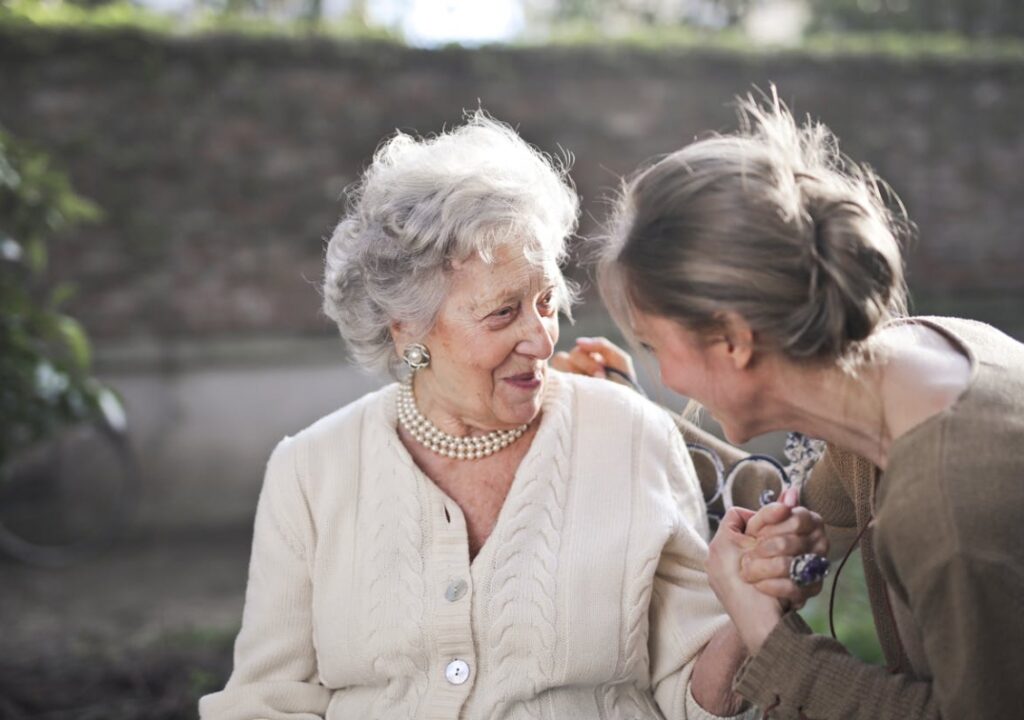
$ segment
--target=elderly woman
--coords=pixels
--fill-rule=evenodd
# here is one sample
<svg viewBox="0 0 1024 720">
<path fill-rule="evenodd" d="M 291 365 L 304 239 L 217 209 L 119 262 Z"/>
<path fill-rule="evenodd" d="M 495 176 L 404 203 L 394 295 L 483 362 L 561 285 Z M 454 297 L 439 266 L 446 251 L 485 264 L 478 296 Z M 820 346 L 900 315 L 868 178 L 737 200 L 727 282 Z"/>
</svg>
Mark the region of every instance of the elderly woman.
<svg viewBox="0 0 1024 720">
<path fill-rule="evenodd" d="M 829 441 L 829 450 L 805 488 L 804 501 L 833 525 L 857 527 L 876 624 L 890 668 L 864 665 L 831 639 L 813 636 L 802 620 L 751 584 L 770 589 L 787 560 L 762 558 L 748 535 L 762 532 L 763 519 L 738 510 L 728 514 L 710 547 L 709 578 L 752 655 L 737 676 L 736 690 L 779 718 L 950 719 L 1024 717 L 1024 624 L 1020 619 L 1024 589 L 1024 484 L 1024 346 L 987 325 L 957 318 L 901 318 L 905 300 L 898 220 L 887 213 L 874 176 L 839 156 L 834 137 L 821 125 L 798 126 L 776 99 L 770 106 L 744 102 L 745 131 L 696 142 L 652 165 L 627 184 L 600 268 L 602 291 L 627 334 L 655 354 L 665 384 L 709 408 L 734 443 L 771 430 L 795 430 Z M 626 364 L 611 345 L 587 340 L 560 362 L 583 372 L 595 372 L 595 361 Z"/>
<path fill-rule="evenodd" d="M 707 520 L 690 459 L 669 416 L 631 392 L 597 380 L 553 372 L 547 368 L 572 293 L 559 269 L 579 205 L 563 171 L 506 127 L 478 114 L 462 127 L 425 141 L 399 134 L 379 150 L 327 248 L 323 305 L 363 367 L 404 375 L 404 381 L 368 395 L 281 442 L 270 459 L 257 512 L 249 578 L 233 673 L 225 689 L 200 701 L 202 718 L 559 718 L 707 718 L 741 711 L 730 678 L 744 657 L 742 644 L 711 590 L 705 572 Z M 813 545 L 820 537 L 792 534 L 793 542 Z"/>
</svg>

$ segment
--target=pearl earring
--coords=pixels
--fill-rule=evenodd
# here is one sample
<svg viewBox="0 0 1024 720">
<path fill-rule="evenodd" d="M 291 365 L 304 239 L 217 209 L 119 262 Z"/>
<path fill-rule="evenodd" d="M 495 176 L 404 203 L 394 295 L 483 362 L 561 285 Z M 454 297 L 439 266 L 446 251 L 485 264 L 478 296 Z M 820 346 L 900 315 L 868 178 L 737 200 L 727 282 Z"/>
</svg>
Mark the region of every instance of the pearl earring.
<svg viewBox="0 0 1024 720">
<path fill-rule="evenodd" d="M 413 372 L 428 367 L 431 359 L 430 353 L 427 347 L 419 343 L 411 343 L 403 350 L 403 360 Z"/>
</svg>

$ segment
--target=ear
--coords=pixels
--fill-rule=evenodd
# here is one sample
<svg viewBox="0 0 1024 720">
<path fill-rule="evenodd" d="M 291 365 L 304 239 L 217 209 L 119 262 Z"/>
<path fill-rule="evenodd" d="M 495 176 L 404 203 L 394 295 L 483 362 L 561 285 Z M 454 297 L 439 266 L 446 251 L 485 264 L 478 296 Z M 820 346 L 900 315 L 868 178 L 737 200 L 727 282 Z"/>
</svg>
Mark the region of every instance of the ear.
<svg viewBox="0 0 1024 720">
<path fill-rule="evenodd" d="M 401 356 L 403 348 L 409 341 L 404 330 L 403 324 L 399 321 L 393 321 L 389 328 L 392 339 L 399 356 Z"/>
<path fill-rule="evenodd" d="M 754 349 L 754 334 L 748 322 L 739 314 L 731 311 L 723 314 L 722 319 L 723 334 L 729 359 L 736 370 L 743 370 L 748 368 L 753 361 Z"/>
</svg>

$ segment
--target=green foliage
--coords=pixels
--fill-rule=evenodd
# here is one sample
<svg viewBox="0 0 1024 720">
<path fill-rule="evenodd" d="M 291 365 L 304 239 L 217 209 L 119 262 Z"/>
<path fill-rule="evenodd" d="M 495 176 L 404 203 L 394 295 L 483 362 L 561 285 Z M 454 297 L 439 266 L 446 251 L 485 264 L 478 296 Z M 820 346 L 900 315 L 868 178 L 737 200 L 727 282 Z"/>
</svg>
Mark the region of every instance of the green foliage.
<svg viewBox="0 0 1024 720">
<path fill-rule="evenodd" d="M 743 29 L 742 20 L 752 4 L 749 0 L 705 0 L 704 6 L 716 8 L 718 21 L 710 25 L 687 15 L 690 3 L 647 0 L 571 0 L 537 3 L 524 0 L 529 30 L 511 44 L 531 46 L 594 46 L 602 49 L 635 48 L 651 51 L 708 51 L 750 56 L 773 54 L 826 57 L 849 56 L 958 61 L 1024 61 L 1024 2 L 999 14 L 989 11 L 982 26 L 1001 28 L 1000 32 L 969 31 L 971 15 L 921 13 L 911 18 L 917 5 L 909 0 L 808 0 L 813 12 L 812 23 L 800 42 L 780 48 L 753 42 Z M 184 14 L 172 15 L 149 10 L 125 0 L 0 0 L 0 30 L 24 31 L 25 27 L 66 28 L 100 32 L 128 28 L 166 35 L 226 34 L 304 38 L 314 36 L 344 40 L 402 42 L 397 30 L 371 24 L 364 0 L 352 0 L 347 13 L 324 20 L 320 0 L 196 0 Z M 946 8 L 969 0 L 944 0 Z M 911 8 L 905 12 L 885 9 L 890 5 Z M 876 1 L 882 10 L 863 10 Z"/>
<path fill-rule="evenodd" d="M 577 20 L 561 22 L 551 28 L 543 44 L 561 46 L 611 46 L 677 50 L 696 49 L 708 49 L 744 53 L 753 51 L 762 52 L 762 48 L 751 44 L 747 37 L 735 29 L 714 31 L 696 28 L 685 24 L 669 25 L 634 26 L 617 32 L 611 37 L 599 28 L 589 23 Z"/>
<path fill-rule="evenodd" d="M 0 429 L 0 466 L 16 452 L 47 436 L 62 423 L 72 422 L 102 411 L 111 421 L 121 417 L 120 403 L 110 391 L 90 376 L 91 348 L 83 327 L 62 309 L 73 296 L 73 289 L 64 283 L 53 288 L 47 281 L 47 248 L 50 241 L 76 224 L 98 218 L 99 208 L 75 194 L 65 174 L 53 168 L 47 155 L 22 144 L 0 128 Z"/>
<path fill-rule="evenodd" d="M 871 32 L 815 33 L 807 36 L 800 47 L 804 52 L 826 56 L 857 55 L 903 59 L 929 59 L 972 62 L 977 61 L 1006 61 L 1019 62 L 1024 60 L 1024 40 L 1009 38 L 973 38 L 953 33 L 907 33 L 892 31 Z"/>
<path fill-rule="evenodd" d="M 855 656 L 866 662 L 877 664 L 885 664 L 874 626 L 859 549 L 852 554 L 839 576 L 834 615 L 837 639 Z M 834 571 L 832 579 L 826 582 L 823 592 L 806 605 L 800 613 L 817 634 L 830 635 L 828 616 L 829 594 L 836 579 Z"/>
<path fill-rule="evenodd" d="M 829 36 L 848 33 L 882 33 L 910 35 L 955 35 L 966 38 L 1024 38 L 1024 3 L 1013 0 L 802 0 L 809 14 L 809 34 Z M 611 27 L 628 27 L 633 31 L 649 28 L 661 31 L 683 27 L 693 30 L 717 30 L 741 27 L 752 11 L 762 8 L 764 3 L 754 0 L 522 0 L 535 25 L 545 25 L 554 34 L 565 33 L 565 28 L 586 26 L 601 34 Z"/>
<path fill-rule="evenodd" d="M 882 31 L 886 32 L 955 34 L 966 37 L 1011 37 L 1024 38 L 1024 3 L 1001 0 L 809 0 L 814 29 L 835 32 L 863 32 Z"/>
<path fill-rule="evenodd" d="M 521 0 L 532 15 L 554 23 L 585 23 L 600 27 L 611 23 L 632 22 L 651 26 L 692 25 L 726 27 L 738 24 L 757 0 Z"/>
<path fill-rule="evenodd" d="M 29 24 L 41 26 L 84 26 L 100 28 L 134 27 L 158 31 L 170 31 L 176 26 L 172 17 L 146 10 L 126 0 L 117 0 L 94 7 L 70 2 L 44 2 L 40 0 L 4 0 L 0 6 L 0 22 L 8 24 Z"/>
<path fill-rule="evenodd" d="M 160 34 L 200 35 L 206 33 L 227 33 L 249 35 L 304 36 L 312 33 L 332 37 L 366 40 L 397 40 L 390 29 L 370 26 L 362 13 L 352 13 L 327 21 L 321 19 L 321 7 L 313 1 L 298 3 L 290 10 L 287 5 L 261 4 L 228 0 L 204 0 L 185 15 L 177 16 L 148 10 L 128 0 L 116 0 L 95 6 L 61 0 L 0 0 L 0 25 L 87 29 L 99 31 L 120 28 L 136 28 Z"/>
<path fill-rule="evenodd" d="M 618 48 L 637 48 L 642 50 L 679 52 L 698 51 L 720 52 L 740 56 L 760 57 L 767 55 L 780 56 L 833 58 L 840 57 L 866 57 L 913 61 L 980 62 L 999 61 L 1024 62 L 1024 41 L 1013 39 L 975 39 L 953 34 L 910 34 L 894 32 L 818 33 L 807 35 L 799 44 L 792 46 L 768 46 L 754 43 L 740 31 L 733 29 L 717 31 L 698 30 L 688 26 L 662 26 L 625 32 L 610 38 L 592 26 L 581 23 L 565 23 L 553 29 L 550 35 L 544 39 L 542 45 L 588 47 L 612 51 Z M 523 43 L 528 46 L 538 43 Z"/>
<path fill-rule="evenodd" d="M 533 4 L 547 8 L 545 12 L 535 12 L 530 24 L 544 27 L 544 32 L 528 32 L 522 42 L 528 45 L 591 46 L 614 51 L 621 47 L 673 52 L 707 51 L 746 56 L 780 55 L 826 57 L 862 56 L 914 60 L 920 59 L 959 62 L 1024 61 L 1024 32 L 970 32 L 969 24 L 953 22 L 951 13 L 942 14 L 921 5 L 933 0 L 807 0 L 812 20 L 798 42 L 777 47 L 754 41 L 743 26 L 747 13 L 758 5 L 750 0 L 702 0 L 698 2 L 647 0 L 558 0 L 535 3 L 525 0 L 528 8 Z M 1024 2 L 1019 9 L 1006 7 L 998 13 L 991 7 L 999 0 L 984 0 L 991 11 L 984 15 L 996 27 L 1004 20 L 1008 29 L 1014 27 L 1018 17 L 1024 27 Z M 945 6 L 968 3 L 972 0 L 943 0 Z M 694 13 L 699 5 L 711 14 Z"/>
</svg>

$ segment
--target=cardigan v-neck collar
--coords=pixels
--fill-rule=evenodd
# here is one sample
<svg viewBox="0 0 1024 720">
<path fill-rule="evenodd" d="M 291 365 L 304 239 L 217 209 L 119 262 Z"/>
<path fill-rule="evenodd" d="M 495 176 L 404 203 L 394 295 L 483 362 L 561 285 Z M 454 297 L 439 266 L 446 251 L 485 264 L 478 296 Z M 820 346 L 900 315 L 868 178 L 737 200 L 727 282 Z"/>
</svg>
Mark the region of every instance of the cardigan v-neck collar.
<svg viewBox="0 0 1024 720">
<path fill-rule="evenodd" d="M 522 487 L 527 476 L 532 473 L 542 447 L 569 439 L 557 437 L 569 431 L 570 424 L 565 416 L 569 409 L 566 400 L 571 388 L 559 378 L 558 372 L 548 369 L 546 373 L 546 385 L 542 402 L 540 423 L 528 449 L 516 471 L 491 532 L 475 557 L 470 560 L 470 570 L 476 577 L 478 568 L 491 561 L 496 538 L 507 522 L 507 517 L 517 502 Z M 378 405 L 381 411 L 382 432 L 387 433 L 388 445 L 403 464 L 408 466 L 418 481 L 426 487 L 428 492 L 438 497 L 451 518 L 450 522 L 459 526 L 465 539 L 466 555 L 469 556 L 468 531 L 464 515 L 458 504 L 419 467 L 401 440 L 399 433 L 396 406 L 399 389 L 398 383 L 394 383 L 382 389 L 383 402 Z"/>
</svg>

